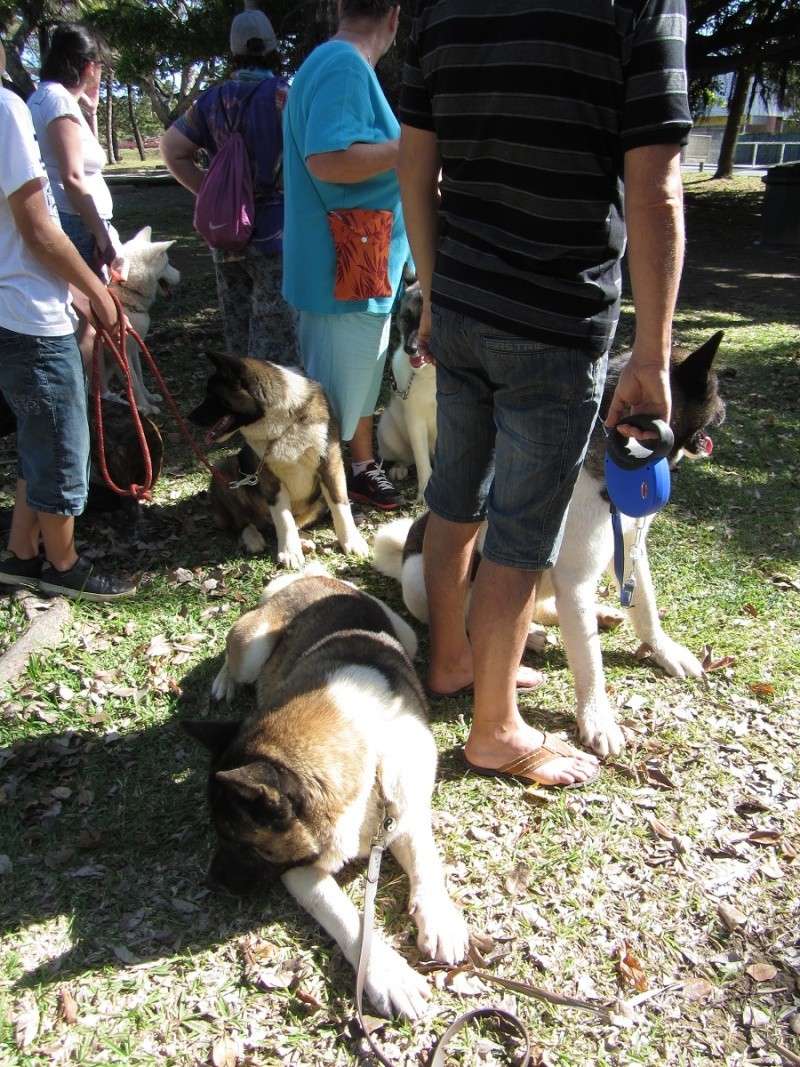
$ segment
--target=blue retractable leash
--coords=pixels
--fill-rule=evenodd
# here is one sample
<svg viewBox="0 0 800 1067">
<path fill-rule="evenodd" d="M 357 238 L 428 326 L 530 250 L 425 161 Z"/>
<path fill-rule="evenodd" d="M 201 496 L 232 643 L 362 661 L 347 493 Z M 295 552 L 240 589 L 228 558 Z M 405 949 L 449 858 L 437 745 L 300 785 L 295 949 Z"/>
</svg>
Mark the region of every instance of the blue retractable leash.
<svg viewBox="0 0 800 1067">
<path fill-rule="evenodd" d="M 668 501 L 670 494 L 670 472 L 667 457 L 674 445 L 674 436 L 671 429 L 664 421 L 651 416 L 639 414 L 628 417 L 621 421 L 643 430 L 653 431 L 658 434 L 658 440 L 640 441 L 625 437 L 615 429 L 609 431 L 605 465 L 606 484 L 611 504 L 611 517 L 614 536 L 614 568 L 620 591 L 620 602 L 623 607 L 631 607 L 635 587 L 635 564 L 641 552 L 641 543 L 645 533 L 644 518 L 660 510 Z M 631 560 L 630 574 L 625 578 L 625 551 L 620 514 L 636 518 L 636 538 L 630 554 Z"/>
</svg>

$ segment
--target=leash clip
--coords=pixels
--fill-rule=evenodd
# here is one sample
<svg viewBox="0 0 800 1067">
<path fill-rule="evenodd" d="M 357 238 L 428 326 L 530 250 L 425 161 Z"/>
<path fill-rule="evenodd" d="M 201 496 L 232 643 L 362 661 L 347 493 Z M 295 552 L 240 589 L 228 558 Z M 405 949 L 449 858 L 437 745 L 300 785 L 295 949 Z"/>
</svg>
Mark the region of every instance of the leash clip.
<svg viewBox="0 0 800 1067">
<path fill-rule="evenodd" d="M 229 488 L 232 490 L 236 490 L 240 488 L 257 486 L 259 482 L 258 473 L 246 475 L 240 479 L 235 481 L 229 482 Z"/>
</svg>

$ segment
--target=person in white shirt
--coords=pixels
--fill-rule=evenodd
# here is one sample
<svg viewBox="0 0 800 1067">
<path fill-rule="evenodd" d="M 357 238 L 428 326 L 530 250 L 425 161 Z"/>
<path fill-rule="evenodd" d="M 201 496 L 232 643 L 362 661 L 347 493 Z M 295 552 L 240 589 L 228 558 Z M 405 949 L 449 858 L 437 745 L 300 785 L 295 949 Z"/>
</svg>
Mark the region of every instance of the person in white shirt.
<svg viewBox="0 0 800 1067">
<path fill-rule="evenodd" d="M 102 66 L 99 44 L 84 27 L 76 23 L 63 23 L 53 30 L 50 47 L 41 66 L 39 86 L 28 100 L 43 159 L 63 227 L 90 266 L 98 272 L 102 262 L 110 266 L 116 254 L 109 230 L 113 212 L 112 196 L 101 172 L 107 161 L 105 152 L 97 139 L 97 112 Z"/>
<path fill-rule="evenodd" d="M 133 593 L 134 584 L 94 573 L 93 563 L 75 551 L 73 518 L 84 510 L 87 495 L 90 447 L 83 365 L 75 337 L 70 285 L 84 316 L 94 315 L 110 333 L 118 323 L 117 307 L 102 281 L 91 271 L 63 232 L 35 136 L 31 116 L 24 102 L 8 89 L 0 88 L 0 285 L 0 391 L 17 419 L 18 478 L 8 551 L 0 554 L 0 584 L 25 586 L 45 592 L 102 601 Z M 5 71 L 5 54 L 0 44 L 0 75 Z M 44 561 L 40 555 L 40 540 L 44 547 Z"/>
</svg>

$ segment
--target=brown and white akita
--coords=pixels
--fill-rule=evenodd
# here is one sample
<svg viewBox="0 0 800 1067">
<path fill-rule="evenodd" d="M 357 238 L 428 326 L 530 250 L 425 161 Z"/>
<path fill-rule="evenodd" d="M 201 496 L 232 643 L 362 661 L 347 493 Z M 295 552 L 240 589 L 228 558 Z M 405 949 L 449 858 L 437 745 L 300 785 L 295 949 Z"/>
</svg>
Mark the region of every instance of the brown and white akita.
<svg viewBox="0 0 800 1067">
<path fill-rule="evenodd" d="M 254 553 L 266 550 L 264 531 L 273 525 L 277 537 L 279 562 L 288 569 L 301 570 L 304 560 L 299 530 L 317 520 L 329 509 L 339 544 L 344 552 L 364 556 L 370 551 L 354 523 L 349 502 L 338 427 L 321 386 L 297 369 L 255 359 L 208 355 L 213 367 L 202 403 L 189 414 L 190 422 L 206 430 L 206 444 L 222 443 L 240 431 L 246 446 L 217 465 L 222 478 L 212 478 L 208 493 L 216 525 L 239 534 L 246 550 Z M 250 475 L 253 484 L 234 485 Z"/>
<path fill-rule="evenodd" d="M 356 966 L 360 943 L 360 914 L 333 877 L 349 861 L 367 856 L 384 810 L 395 821 L 386 843 L 410 880 L 409 910 L 418 928 L 417 944 L 423 955 L 452 965 L 465 957 L 469 936 L 462 914 L 449 897 L 431 827 L 430 804 L 436 769 L 436 748 L 428 725 L 425 697 L 411 662 L 417 641 L 409 626 L 382 602 L 312 568 L 304 575 L 281 575 L 267 586 L 259 607 L 243 615 L 228 634 L 226 660 L 213 685 L 212 696 L 232 702 L 238 684 L 256 683 L 257 711 L 243 720 L 183 722 L 187 731 L 212 751 L 208 798 L 219 840 L 210 875 L 234 889 L 277 878 L 339 945 L 350 964 Z M 427 982 L 392 948 L 376 935 L 367 969 L 366 992 L 378 1011 L 418 1018 L 428 996 Z"/>
<path fill-rule="evenodd" d="M 597 583 L 606 568 L 613 576 L 613 537 L 603 471 L 606 440 L 601 420 L 629 354 L 623 354 L 610 361 L 601 414 L 591 440 L 588 453 L 571 498 L 562 545 L 555 566 L 541 575 L 527 647 L 540 651 L 544 648 L 542 624 L 559 624 L 575 686 L 577 723 L 582 742 L 600 755 L 617 754 L 626 744 L 610 704 L 606 692 L 598 627 L 610 628 L 622 621 L 622 612 L 595 604 Z M 697 459 L 709 455 L 712 447 L 708 429 L 723 422 L 725 408 L 712 366 L 723 335 L 720 331 L 694 352 L 676 349 L 671 364 L 672 411 L 671 424 L 676 440 L 669 458 L 673 468 L 683 456 Z M 374 564 L 377 570 L 401 581 L 405 606 L 419 621 L 427 621 L 428 609 L 422 565 L 422 543 L 427 513 L 415 521 L 400 518 L 379 528 L 374 541 Z M 704 671 L 694 654 L 665 634 L 659 615 L 644 540 L 634 568 L 636 587 L 634 601 L 626 613 L 640 642 L 648 648 L 651 660 L 674 677 L 699 677 Z M 635 537 L 635 520 L 623 516 L 623 532 L 628 555 Z M 645 519 L 645 538 L 654 517 Z"/>
</svg>

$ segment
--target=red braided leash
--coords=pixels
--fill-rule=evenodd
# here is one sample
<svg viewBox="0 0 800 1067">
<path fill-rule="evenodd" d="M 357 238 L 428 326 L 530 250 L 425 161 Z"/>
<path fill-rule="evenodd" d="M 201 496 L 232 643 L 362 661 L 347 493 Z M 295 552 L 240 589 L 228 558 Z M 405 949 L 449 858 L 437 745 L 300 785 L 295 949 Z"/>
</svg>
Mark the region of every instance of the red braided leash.
<svg viewBox="0 0 800 1067">
<path fill-rule="evenodd" d="M 94 318 L 95 337 L 93 347 L 92 372 L 92 387 L 94 395 L 94 416 L 97 435 L 97 450 L 100 469 L 107 486 L 118 495 L 131 497 L 137 500 L 150 500 L 153 479 L 151 458 L 146 437 L 136 402 L 126 348 L 127 336 L 132 337 L 138 346 L 182 434 L 195 456 L 221 484 L 227 486 L 227 481 L 216 468 L 210 464 L 205 453 L 196 443 L 152 354 L 141 337 L 125 318 L 122 306 L 114 293 L 108 293 L 117 305 L 118 319 L 113 336 Z M 105 451 L 105 438 L 102 411 L 101 361 L 104 348 L 110 352 L 122 377 L 144 464 L 145 477 L 143 486 L 132 484 L 127 490 L 114 484 L 108 469 Z"/>
</svg>

